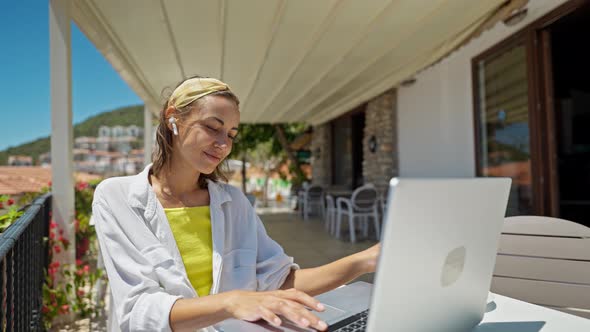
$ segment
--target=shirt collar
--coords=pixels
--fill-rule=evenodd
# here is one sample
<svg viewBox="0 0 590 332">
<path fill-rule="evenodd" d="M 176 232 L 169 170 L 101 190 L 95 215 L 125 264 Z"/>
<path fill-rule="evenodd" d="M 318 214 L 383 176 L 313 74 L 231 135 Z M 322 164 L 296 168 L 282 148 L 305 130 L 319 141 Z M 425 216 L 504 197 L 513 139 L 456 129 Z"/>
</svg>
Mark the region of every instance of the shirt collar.
<svg viewBox="0 0 590 332">
<path fill-rule="evenodd" d="M 144 210 L 143 214 L 147 221 L 149 220 L 154 216 L 158 205 L 157 198 L 153 189 L 149 182 L 149 174 L 152 164 L 150 164 L 145 167 L 143 171 L 135 176 L 129 188 L 129 192 L 128 199 L 131 206 Z M 208 187 L 210 198 L 210 206 L 216 207 L 232 200 L 230 194 L 226 189 L 223 184 L 207 179 Z"/>
<path fill-rule="evenodd" d="M 215 206 L 220 206 L 223 204 L 232 200 L 230 193 L 228 192 L 223 184 L 207 179 L 208 188 L 210 197 L 210 205 Z"/>
</svg>

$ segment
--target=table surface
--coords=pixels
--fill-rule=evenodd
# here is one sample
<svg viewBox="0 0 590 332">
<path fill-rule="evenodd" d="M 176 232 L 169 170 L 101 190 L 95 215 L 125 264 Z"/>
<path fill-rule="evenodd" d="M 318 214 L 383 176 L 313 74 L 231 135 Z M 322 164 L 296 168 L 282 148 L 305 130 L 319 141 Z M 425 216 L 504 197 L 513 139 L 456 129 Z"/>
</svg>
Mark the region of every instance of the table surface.
<svg viewBox="0 0 590 332">
<path fill-rule="evenodd" d="M 590 331 L 590 320 L 558 311 L 535 305 L 508 297 L 497 294 L 490 293 L 488 300 L 487 312 L 482 321 L 473 331 L 481 332 L 500 331 L 545 332 L 586 331 Z"/>
<path fill-rule="evenodd" d="M 586 332 L 590 331 L 590 319 L 579 317 L 525 302 L 497 294 L 489 293 L 487 306 L 485 315 L 480 324 L 473 329 L 472 332 Z M 222 328 L 217 331 L 229 332 L 238 331 L 280 331 L 267 325 L 261 325 L 249 323 L 232 319 L 222 322 Z M 293 329 L 292 331 L 311 331 L 308 329 Z"/>
</svg>

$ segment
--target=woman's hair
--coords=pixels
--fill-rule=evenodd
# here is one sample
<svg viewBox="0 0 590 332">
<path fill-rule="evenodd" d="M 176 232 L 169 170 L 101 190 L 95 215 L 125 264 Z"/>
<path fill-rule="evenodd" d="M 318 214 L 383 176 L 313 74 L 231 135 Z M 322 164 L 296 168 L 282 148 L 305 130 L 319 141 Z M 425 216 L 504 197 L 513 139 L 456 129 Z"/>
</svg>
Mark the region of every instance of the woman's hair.
<svg viewBox="0 0 590 332">
<path fill-rule="evenodd" d="M 168 96 L 165 101 L 159 115 L 159 122 L 156 133 L 156 142 L 154 151 L 152 157 L 153 163 L 151 171 L 157 177 L 165 167 L 169 167 L 173 151 L 173 132 L 168 127 L 168 120 L 166 116 L 166 111 L 169 106 L 169 102 L 170 96 Z M 204 97 L 211 96 L 218 96 L 226 98 L 239 106 L 239 100 L 237 96 L 229 90 L 224 90 L 211 93 L 206 96 L 196 100 L 188 105 L 177 110 L 175 117 L 181 120 L 191 111 L 199 111 Z M 222 168 L 226 165 L 224 159 L 211 174 L 200 174 L 198 181 L 199 188 L 205 188 L 207 185 L 207 178 L 215 182 L 220 180 L 227 181 L 227 178 Z M 185 81 L 192 78 L 204 78 L 200 76 L 194 76 L 186 79 L 179 83 L 175 88 L 179 86 Z"/>
</svg>

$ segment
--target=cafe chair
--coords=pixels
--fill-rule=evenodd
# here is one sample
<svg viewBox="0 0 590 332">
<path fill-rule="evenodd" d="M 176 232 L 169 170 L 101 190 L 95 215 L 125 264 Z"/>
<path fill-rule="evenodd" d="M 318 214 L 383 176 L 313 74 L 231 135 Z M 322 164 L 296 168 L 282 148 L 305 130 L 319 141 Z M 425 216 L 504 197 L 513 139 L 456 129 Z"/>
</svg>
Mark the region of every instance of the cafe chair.
<svg viewBox="0 0 590 332">
<path fill-rule="evenodd" d="M 355 222 L 358 218 L 363 228 L 363 235 L 368 238 L 368 232 L 369 226 L 368 221 L 369 217 L 373 219 L 377 239 L 380 239 L 380 226 L 378 200 L 378 193 L 373 184 L 366 184 L 356 189 L 353 193 L 351 198 L 339 197 L 336 201 L 337 216 L 336 221 L 336 237 L 339 238 L 341 234 L 341 225 L 343 215 L 348 217 L 350 237 L 351 242 L 356 242 L 356 229 Z"/>
</svg>

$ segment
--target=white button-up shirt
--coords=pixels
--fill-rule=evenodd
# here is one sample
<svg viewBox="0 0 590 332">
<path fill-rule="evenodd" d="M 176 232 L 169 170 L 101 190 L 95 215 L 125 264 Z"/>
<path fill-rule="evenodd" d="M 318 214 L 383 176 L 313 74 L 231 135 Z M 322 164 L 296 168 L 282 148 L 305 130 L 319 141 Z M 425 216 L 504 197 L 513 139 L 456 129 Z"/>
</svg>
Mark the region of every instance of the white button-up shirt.
<svg viewBox="0 0 590 332">
<path fill-rule="evenodd" d="M 198 296 L 189 280 L 175 240 L 164 211 L 148 180 L 150 165 L 143 172 L 134 176 L 109 178 L 100 183 L 95 191 L 93 205 L 93 218 L 111 290 L 111 303 L 114 307 L 115 318 L 121 331 L 170 331 L 169 320 L 170 309 L 178 298 L 193 298 Z M 276 242 L 268 236 L 262 223 L 244 194 L 239 189 L 226 184 L 208 181 L 209 188 L 213 252 L 213 280 L 211 294 L 238 289 L 263 291 L 277 289 L 283 284 L 291 269 L 298 267 Z"/>
</svg>

